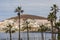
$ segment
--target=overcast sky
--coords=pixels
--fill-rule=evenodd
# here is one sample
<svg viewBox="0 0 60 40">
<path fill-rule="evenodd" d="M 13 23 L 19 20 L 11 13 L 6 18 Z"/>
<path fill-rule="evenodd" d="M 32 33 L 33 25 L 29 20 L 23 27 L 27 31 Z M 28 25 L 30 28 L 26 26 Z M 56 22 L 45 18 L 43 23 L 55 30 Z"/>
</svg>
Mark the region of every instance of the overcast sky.
<svg viewBox="0 0 60 40">
<path fill-rule="evenodd" d="M 58 5 L 59 9 L 60 7 L 60 0 L 0 0 L 0 21 L 3 20 L 5 20 L 6 19 L 17 15 L 18 14 L 13 11 L 17 8 L 16 7 L 20 6 L 20 4 L 21 4 L 23 11 L 24 9 L 24 14 L 29 14 L 34 15 L 47 17 L 47 16 L 49 13 L 52 5 L 54 4 Z M 60 12 L 57 13 L 58 17 L 60 16 Z"/>
</svg>

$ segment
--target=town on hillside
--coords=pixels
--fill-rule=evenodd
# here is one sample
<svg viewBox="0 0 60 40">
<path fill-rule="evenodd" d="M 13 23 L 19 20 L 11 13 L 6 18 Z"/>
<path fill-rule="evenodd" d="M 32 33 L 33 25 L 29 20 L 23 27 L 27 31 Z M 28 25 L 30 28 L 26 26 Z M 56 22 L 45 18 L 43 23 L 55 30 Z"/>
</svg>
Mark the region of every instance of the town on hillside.
<svg viewBox="0 0 60 40">
<path fill-rule="evenodd" d="M 60 40 L 60 16 L 59 18 L 60 14 L 59 15 L 60 12 L 60 0 L 44 0 L 46 1 L 42 0 L 0 0 L 0 40 Z M 28 14 L 25 14 L 26 13 Z"/>
</svg>

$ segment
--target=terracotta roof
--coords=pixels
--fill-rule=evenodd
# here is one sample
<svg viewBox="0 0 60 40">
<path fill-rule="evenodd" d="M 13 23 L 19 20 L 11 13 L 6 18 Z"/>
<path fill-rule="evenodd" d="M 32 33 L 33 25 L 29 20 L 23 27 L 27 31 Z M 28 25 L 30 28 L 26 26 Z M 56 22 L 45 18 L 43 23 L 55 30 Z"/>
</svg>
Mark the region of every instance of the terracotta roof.
<svg viewBox="0 0 60 40">
<path fill-rule="evenodd" d="M 27 14 L 23 14 L 19 17 L 25 19 L 47 19 L 47 18 L 39 16 L 31 15 Z M 18 16 L 14 16 L 16 17 L 12 17 L 7 20 L 12 19 L 18 19 Z"/>
</svg>

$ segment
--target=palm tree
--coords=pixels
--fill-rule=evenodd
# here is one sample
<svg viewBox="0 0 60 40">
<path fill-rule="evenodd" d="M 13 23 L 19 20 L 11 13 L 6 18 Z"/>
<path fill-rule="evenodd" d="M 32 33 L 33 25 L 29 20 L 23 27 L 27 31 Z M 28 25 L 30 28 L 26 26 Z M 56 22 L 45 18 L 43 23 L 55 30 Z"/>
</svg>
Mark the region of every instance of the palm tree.
<svg viewBox="0 0 60 40">
<path fill-rule="evenodd" d="M 23 26 L 22 29 L 22 31 L 27 30 L 27 26 Z M 28 27 L 28 28 L 30 31 L 32 27 Z"/>
<path fill-rule="evenodd" d="M 55 16 L 54 17 L 53 13 L 50 13 L 48 16 L 48 21 L 50 21 L 52 29 L 52 40 L 54 40 L 53 31 L 53 23 Z"/>
<path fill-rule="evenodd" d="M 53 8 L 51 10 L 53 14 L 56 18 L 54 18 L 54 23 L 56 23 L 57 16 L 56 15 L 59 10 L 58 6 L 56 4 L 52 4 L 54 5 L 50 8 Z"/>
<path fill-rule="evenodd" d="M 43 32 L 47 31 L 49 29 L 43 25 L 41 25 L 39 29 L 37 30 L 41 32 L 41 36 L 42 40 L 44 40 L 44 37 Z"/>
<path fill-rule="evenodd" d="M 29 26 L 30 23 L 29 21 L 28 23 L 27 25 L 27 21 L 28 20 L 25 20 L 22 25 L 23 27 L 22 26 L 22 31 L 27 30 L 27 26 L 28 25 L 28 27 L 29 25 L 28 29 L 31 30 L 31 26 Z"/>
<path fill-rule="evenodd" d="M 9 24 L 5 27 L 7 28 L 2 29 L 5 30 L 6 33 L 9 33 L 10 37 L 10 40 L 12 40 L 12 33 L 13 33 L 17 30 L 12 28 L 14 27 L 10 24 Z"/>
<path fill-rule="evenodd" d="M 23 10 L 21 10 L 21 7 L 17 7 L 15 11 L 15 12 L 19 12 L 17 13 L 19 20 L 19 40 L 20 40 L 20 13 L 23 13 Z"/>
<path fill-rule="evenodd" d="M 28 26 L 29 24 L 29 23 L 26 19 L 23 24 L 22 30 L 25 31 L 23 30 L 27 30 L 27 40 L 29 40 L 29 30 L 32 28 Z"/>
<path fill-rule="evenodd" d="M 60 21 L 56 23 L 56 26 L 58 30 L 58 40 L 60 40 Z"/>
<path fill-rule="evenodd" d="M 50 8 L 53 8 L 51 10 L 56 18 L 54 18 L 54 23 L 56 28 L 56 22 L 57 16 L 56 15 L 59 10 L 58 6 L 56 4 L 52 4 L 54 5 Z M 56 33 L 55 35 L 55 40 L 56 40 Z M 56 30 L 56 29 L 55 28 L 55 30 Z"/>
<path fill-rule="evenodd" d="M 26 21 L 27 33 L 27 40 L 29 40 L 29 30 L 28 27 L 29 29 L 28 25 L 29 23 L 30 22 Z"/>
</svg>

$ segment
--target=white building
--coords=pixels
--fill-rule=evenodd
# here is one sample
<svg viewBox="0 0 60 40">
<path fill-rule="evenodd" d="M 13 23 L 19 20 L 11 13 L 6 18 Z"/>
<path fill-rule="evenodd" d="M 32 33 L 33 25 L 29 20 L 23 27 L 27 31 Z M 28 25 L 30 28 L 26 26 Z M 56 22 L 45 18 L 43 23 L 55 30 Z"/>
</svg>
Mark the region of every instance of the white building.
<svg viewBox="0 0 60 40">
<path fill-rule="evenodd" d="M 20 25 L 22 29 L 23 26 L 25 21 L 28 20 L 26 21 L 31 22 L 27 25 L 30 26 L 31 26 L 33 30 L 36 30 L 37 27 L 38 29 L 39 25 L 43 25 L 42 24 L 50 28 L 51 28 L 50 22 L 47 20 L 47 18 L 39 16 L 31 15 L 26 14 L 22 14 L 20 17 Z M 19 21 L 18 16 L 14 16 L 16 17 L 12 17 L 8 19 L 4 20 L 2 25 L 6 26 L 5 23 L 6 25 L 9 21 L 9 23 L 13 23 L 14 21 L 14 27 L 18 29 L 19 27 L 18 26 L 19 22 L 18 24 Z M 1 28 L 1 24 L 0 22 L 0 26 Z"/>
</svg>

